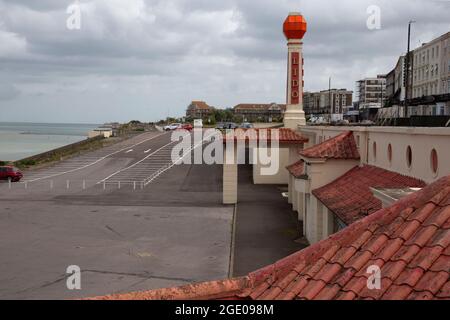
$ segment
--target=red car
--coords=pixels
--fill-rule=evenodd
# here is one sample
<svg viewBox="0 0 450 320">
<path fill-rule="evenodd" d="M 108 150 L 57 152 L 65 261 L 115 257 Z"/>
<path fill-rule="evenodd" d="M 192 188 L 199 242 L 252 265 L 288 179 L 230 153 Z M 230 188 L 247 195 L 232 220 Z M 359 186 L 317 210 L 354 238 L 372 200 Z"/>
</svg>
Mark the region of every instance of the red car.
<svg viewBox="0 0 450 320">
<path fill-rule="evenodd" d="M 0 180 L 9 180 L 9 179 L 13 182 L 17 182 L 21 180 L 23 177 L 23 175 L 20 170 L 14 167 L 10 166 L 1 166 L 0 169 Z"/>
<path fill-rule="evenodd" d="M 190 131 L 193 130 L 193 126 L 192 125 L 188 123 L 189 124 L 184 124 L 178 129 Z"/>
</svg>

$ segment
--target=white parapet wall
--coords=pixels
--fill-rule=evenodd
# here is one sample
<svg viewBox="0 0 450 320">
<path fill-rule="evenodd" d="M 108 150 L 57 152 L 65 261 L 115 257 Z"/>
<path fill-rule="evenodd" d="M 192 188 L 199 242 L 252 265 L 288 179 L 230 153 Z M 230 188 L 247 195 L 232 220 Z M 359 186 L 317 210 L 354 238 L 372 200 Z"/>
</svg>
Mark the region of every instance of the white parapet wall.
<svg viewBox="0 0 450 320">
<path fill-rule="evenodd" d="M 373 165 L 388 170 L 420 179 L 428 183 L 435 181 L 440 178 L 445 176 L 450 175 L 450 128 L 397 127 L 364 127 L 342 126 L 302 126 L 299 130 L 301 134 L 311 139 L 305 148 L 320 143 L 333 137 L 345 131 L 353 131 L 361 156 L 361 164 L 366 164 Z"/>
</svg>

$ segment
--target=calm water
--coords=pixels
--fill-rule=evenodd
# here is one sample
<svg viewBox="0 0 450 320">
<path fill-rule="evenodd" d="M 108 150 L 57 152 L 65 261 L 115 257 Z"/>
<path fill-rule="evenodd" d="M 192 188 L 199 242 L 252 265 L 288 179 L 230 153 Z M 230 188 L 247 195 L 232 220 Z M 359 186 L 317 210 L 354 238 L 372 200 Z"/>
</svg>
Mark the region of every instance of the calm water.
<svg viewBox="0 0 450 320">
<path fill-rule="evenodd" d="M 100 126 L 96 124 L 54 124 L 32 123 L 4 123 L 0 122 L 0 160 L 7 161 L 11 161 L 18 160 L 47 151 L 86 139 L 89 131 L 90 131 Z"/>
</svg>

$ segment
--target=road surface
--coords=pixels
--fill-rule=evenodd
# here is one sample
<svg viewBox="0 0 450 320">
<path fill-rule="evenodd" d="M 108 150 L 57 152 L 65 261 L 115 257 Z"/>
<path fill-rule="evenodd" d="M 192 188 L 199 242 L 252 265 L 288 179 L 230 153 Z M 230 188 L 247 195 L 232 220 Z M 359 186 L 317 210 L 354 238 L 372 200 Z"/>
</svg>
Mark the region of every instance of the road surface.
<svg viewBox="0 0 450 320">
<path fill-rule="evenodd" d="M 173 165 L 170 155 L 173 145 L 169 133 L 154 132 L 143 134 L 118 144 L 61 162 L 48 168 L 26 172 L 23 182 L 10 184 L 6 182 L 0 183 L 0 299 L 68 299 L 181 285 L 195 281 L 203 281 L 226 278 L 229 271 L 229 264 L 233 207 L 221 205 L 222 187 L 222 167 L 218 165 Z M 81 268 L 81 290 L 68 290 L 66 269 L 73 264 Z"/>
</svg>

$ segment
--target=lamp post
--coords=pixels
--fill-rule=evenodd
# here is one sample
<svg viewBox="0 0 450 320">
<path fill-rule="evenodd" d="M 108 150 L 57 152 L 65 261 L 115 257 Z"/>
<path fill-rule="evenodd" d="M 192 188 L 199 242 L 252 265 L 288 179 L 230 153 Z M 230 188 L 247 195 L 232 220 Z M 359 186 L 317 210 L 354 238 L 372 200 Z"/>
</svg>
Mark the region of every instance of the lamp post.
<svg viewBox="0 0 450 320">
<path fill-rule="evenodd" d="M 407 44 L 406 65 L 406 69 L 405 90 L 405 104 L 404 102 L 405 108 L 405 118 L 408 118 L 408 106 L 409 86 L 409 80 L 410 74 L 409 76 L 410 66 L 410 48 L 411 28 L 411 24 L 415 23 L 416 22 L 411 20 L 408 24 L 408 40 Z"/>
</svg>

